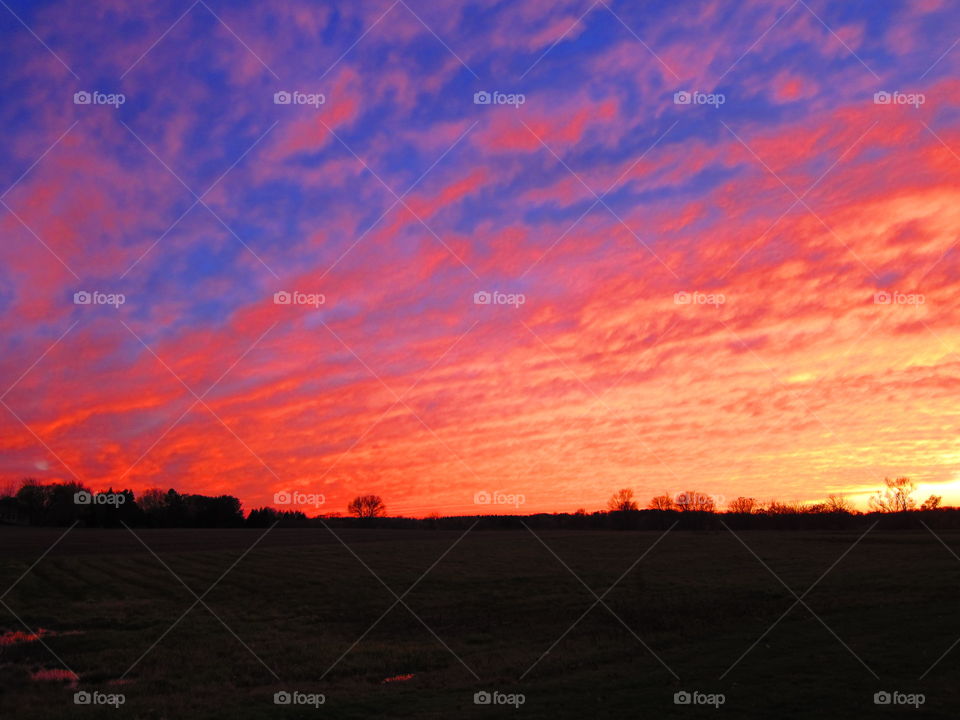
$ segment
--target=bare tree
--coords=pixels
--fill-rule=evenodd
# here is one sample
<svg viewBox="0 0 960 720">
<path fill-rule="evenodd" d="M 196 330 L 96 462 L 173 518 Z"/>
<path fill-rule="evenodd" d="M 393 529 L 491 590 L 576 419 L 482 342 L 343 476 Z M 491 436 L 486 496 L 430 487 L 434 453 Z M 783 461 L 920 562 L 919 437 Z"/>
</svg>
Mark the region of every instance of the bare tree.
<svg viewBox="0 0 960 720">
<path fill-rule="evenodd" d="M 677 509 L 672 497 L 667 492 L 662 495 L 656 496 L 651 499 L 648 508 L 651 509 L 665 511 Z"/>
<path fill-rule="evenodd" d="M 625 488 L 618 491 L 608 500 L 607 507 L 610 512 L 614 512 L 633 511 L 638 510 L 638 504 L 635 502 L 633 490 Z"/>
<path fill-rule="evenodd" d="M 826 508 L 826 512 L 837 513 L 852 513 L 854 509 L 851 502 L 846 498 L 839 495 L 831 494 L 827 499 L 825 503 Z"/>
<path fill-rule="evenodd" d="M 362 519 L 380 517 L 386 515 L 386 508 L 381 496 L 369 494 L 355 497 L 349 504 L 347 508 L 348 512 Z"/>
<path fill-rule="evenodd" d="M 728 505 L 728 512 L 735 513 L 749 514 L 754 512 L 754 510 L 758 508 L 758 503 L 756 499 L 751 497 L 743 497 L 741 496 L 732 501 Z"/>
<path fill-rule="evenodd" d="M 691 490 L 677 494 L 675 501 L 677 508 L 682 511 L 689 512 L 693 511 L 706 512 L 714 512 L 716 507 L 713 497 L 711 495 Z"/>
<path fill-rule="evenodd" d="M 885 478 L 884 481 L 886 489 L 878 491 L 876 495 L 872 496 L 869 501 L 871 508 L 877 511 L 886 513 L 905 512 L 914 508 L 917 503 L 912 496 L 916 489 L 914 482 L 906 477 L 899 477 L 895 479 Z"/>
</svg>

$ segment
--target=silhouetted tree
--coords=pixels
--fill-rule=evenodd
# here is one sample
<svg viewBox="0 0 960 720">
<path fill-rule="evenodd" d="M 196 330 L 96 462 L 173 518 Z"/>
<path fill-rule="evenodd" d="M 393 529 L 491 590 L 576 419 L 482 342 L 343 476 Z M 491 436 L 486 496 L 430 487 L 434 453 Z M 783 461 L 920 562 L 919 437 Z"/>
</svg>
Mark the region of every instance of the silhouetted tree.
<svg viewBox="0 0 960 720">
<path fill-rule="evenodd" d="M 690 490 L 688 490 L 677 495 L 675 501 L 677 508 L 681 511 L 689 512 L 693 511 L 706 512 L 715 512 L 715 503 L 711 495 Z"/>
<path fill-rule="evenodd" d="M 756 499 L 749 497 L 745 497 L 741 496 L 732 501 L 728 505 L 728 512 L 734 513 L 747 514 L 753 513 L 758 506 Z"/>
<path fill-rule="evenodd" d="M 942 502 L 942 496 L 931 495 L 928 499 L 923 502 L 920 507 L 921 510 L 934 510 L 939 508 Z"/>
<path fill-rule="evenodd" d="M 638 504 L 635 502 L 633 490 L 625 488 L 616 492 L 608 501 L 607 507 L 610 512 L 617 512 L 634 511 L 638 510 Z"/>
<path fill-rule="evenodd" d="M 849 500 L 842 496 L 831 494 L 827 499 L 825 503 L 826 508 L 826 512 L 839 513 L 852 513 L 854 508 Z"/>
<path fill-rule="evenodd" d="M 905 512 L 914 508 L 916 503 L 912 496 L 916 489 L 913 481 L 906 477 L 899 477 L 895 479 L 885 478 L 884 481 L 886 489 L 878 491 L 876 495 L 872 496 L 869 501 L 871 507 L 877 511 L 890 513 Z"/>
<path fill-rule="evenodd" d="M 380 496 L 371 494 L 356 497 L 348 504 L 347 511 L 361 519 L 369 519 L 384 516 L 386 512 L 385 504 Z"/>
<path fill-rule="evenodd" d="M 649 509 L 664 511 L 677 509 L 672 497 L 666 493 L 665 494 L 653 497 L 648 504 Z"/>
</svg>

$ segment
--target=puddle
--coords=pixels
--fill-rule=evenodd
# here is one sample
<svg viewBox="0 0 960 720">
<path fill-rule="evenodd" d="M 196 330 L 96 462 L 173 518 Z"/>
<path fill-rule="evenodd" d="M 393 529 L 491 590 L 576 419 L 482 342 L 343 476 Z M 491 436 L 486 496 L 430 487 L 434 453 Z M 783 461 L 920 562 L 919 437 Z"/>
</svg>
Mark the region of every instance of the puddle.
<svg viewBox="0 0 960 720">
<path fill-rule="evenodd" d="M 416 676 L 413 674 L 402 674 L 390 677 L 383 679 L 382 684 L 408 681 L 414 678 Z"/>
</svg>

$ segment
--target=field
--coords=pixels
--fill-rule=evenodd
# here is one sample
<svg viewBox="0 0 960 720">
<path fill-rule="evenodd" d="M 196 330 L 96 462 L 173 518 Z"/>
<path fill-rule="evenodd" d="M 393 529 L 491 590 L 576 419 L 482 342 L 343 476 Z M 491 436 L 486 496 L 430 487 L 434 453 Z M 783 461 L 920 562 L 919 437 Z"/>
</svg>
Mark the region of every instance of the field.
<svg viewBox="0 0 960 720">
<path fill-rule="evenodd" d="M 468 532 L 355 530 L 255 530 L 114 530 L 73 529 L 4 596 L 0 634 L 38 628 L 52 631 L 37 640 L 0 644 L 0 718 L 273 718 L 629 717 L 844 718 L 913 717 L 956 718 L 960 712 L 960 646 L 936 662 L 960 636 L 960 560 L 931 533 L 763 532 L 674 532 L 478 531 Z M 0 592 L 5 591 L 60 537 L 64 529 L 0 527 Z M 74 705 L 75 691 L 124 694 L 120 709 Z M 920 708 L 875 706 L 874 693 L 885 691 L 924 695 Z M 474 704 L 476 691 L 523 695 L 520 707 Z M 323 694 L 323 705 L 275 705 L 275 692 Z M 722 694 L 722 706 L 674 704 L 675 692 Z M 35 673 L 67 666 L 80 681 L 34 679 Z M 946 545 L 960 551 L 960 536 L 941 533 Z"/>
</svg>

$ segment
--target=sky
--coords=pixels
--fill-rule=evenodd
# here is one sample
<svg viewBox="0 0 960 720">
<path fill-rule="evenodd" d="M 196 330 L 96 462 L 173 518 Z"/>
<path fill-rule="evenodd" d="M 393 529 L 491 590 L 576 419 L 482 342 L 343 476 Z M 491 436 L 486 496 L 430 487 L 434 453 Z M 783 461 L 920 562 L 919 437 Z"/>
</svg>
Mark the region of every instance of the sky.
<svg viewBox="0 0 960 720">
<path fill-rule="evenodd" d="M 436 2 L 67 2 L 4 1 L 0 10 L 0 200 L 0 480 L 80 481 L 96 489 L 155 487 L 238 496 L 247 509 L 264 505 L 339 513 L 359 493 L 378 493 L 392 515 L 593 511 L 623 486 L 640 499 L 692 489 L 717 496 L 809 501 L 843 493 L 859 504 L 889 476 L 909 475 L 928 493 L 959 504 L 960 180 L 960 9 L 948 0 L 872 1 L 772 0 Z"/>
</svg>

